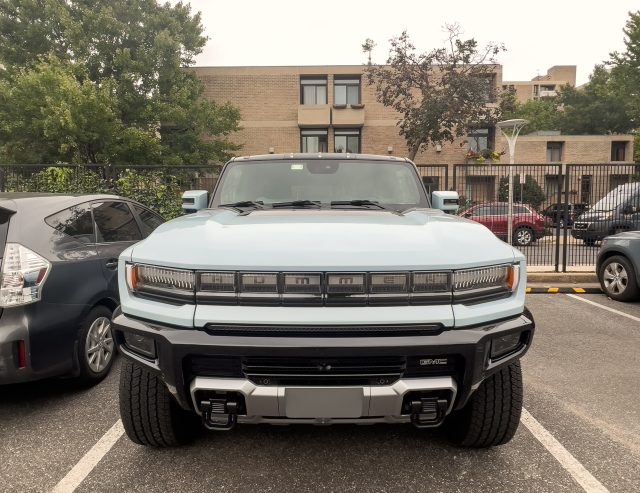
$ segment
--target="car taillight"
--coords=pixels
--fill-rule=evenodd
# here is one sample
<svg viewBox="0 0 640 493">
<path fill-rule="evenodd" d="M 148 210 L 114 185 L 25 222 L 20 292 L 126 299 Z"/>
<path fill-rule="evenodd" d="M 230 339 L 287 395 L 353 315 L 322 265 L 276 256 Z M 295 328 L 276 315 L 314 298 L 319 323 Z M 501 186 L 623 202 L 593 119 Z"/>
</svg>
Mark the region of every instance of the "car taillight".
<svg viewBox="0 0 640 493">
<path fill-rule="evenodd" d="M 0 308 L 30 304 L 41 299 L 43 285 L 51 266 L 50 262 L 31 250 L 17 243 L 6 243 L 2 265 L 0 288 Z"/>
</svg>

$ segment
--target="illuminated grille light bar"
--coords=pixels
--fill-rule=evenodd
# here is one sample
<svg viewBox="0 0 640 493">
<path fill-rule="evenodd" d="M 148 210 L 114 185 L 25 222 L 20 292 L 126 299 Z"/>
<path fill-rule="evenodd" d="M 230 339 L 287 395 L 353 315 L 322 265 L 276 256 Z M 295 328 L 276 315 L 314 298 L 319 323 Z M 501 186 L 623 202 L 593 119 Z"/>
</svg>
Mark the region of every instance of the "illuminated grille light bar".
<svg viewBox="0 0 640 493">
<path fill-rule="evenodd" d="M 181 299 L 193 299 L 194 293 L 198 302 L 220 304 L 321 304 L 384 304 L 388 305 L 409 304 L 440 304 L 454 302 L 479 301 L 513 292 L 518 284 L 520 266 L 508 264 L 452 271 L 344 273 L 336 272 L 325 273 L 285 272 L 197 272 L 146 265 L 127 264 L 126 269 L 127 284 L 131 290 Z"/>
</svg>

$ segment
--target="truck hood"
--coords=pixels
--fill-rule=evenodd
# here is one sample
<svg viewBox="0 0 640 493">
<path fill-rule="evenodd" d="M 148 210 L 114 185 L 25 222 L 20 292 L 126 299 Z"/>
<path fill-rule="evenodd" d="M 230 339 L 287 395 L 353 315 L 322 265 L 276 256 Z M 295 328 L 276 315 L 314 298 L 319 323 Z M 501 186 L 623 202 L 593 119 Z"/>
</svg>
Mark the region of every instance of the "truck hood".
<svg viewBox="0 0 640 493">
<path fill-rule="evenodd" d="M 212 209 L 178 218 L 161 225 L 149 237 L 122 254 L 136 262 L 191 269 L 324 271 L 329 270 L 408 270 L 470 267 L 525 259 L 521 253 L 498 239 L 484 226 L 472 221 L 430 209 L 413 211 L 402 214 L 385 211 L 357 210 L 321 210 L 295 209 L 254 211 L 243 215 L 228 209 Z"/>
</svg>

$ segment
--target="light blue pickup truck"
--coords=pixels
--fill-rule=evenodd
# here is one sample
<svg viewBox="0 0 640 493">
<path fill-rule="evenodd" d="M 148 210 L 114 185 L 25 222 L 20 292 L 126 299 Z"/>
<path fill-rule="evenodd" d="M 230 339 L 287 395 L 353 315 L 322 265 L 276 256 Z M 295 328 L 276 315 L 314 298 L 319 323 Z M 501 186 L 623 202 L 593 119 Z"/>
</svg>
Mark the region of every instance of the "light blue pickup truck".
<svg viewBox="0 0 640 493">
<path fill-rule="evenodd" d="M 434 192 L 429 198 L 413 162 L 395 157 L 340 154 L 289 154 L 234 158 L 225 165 L 209 200 L 206 191 L 186 192 L 183 206 L 189 214 L 161 225 L 146 239 L 123 252 L 119 260 L 120 309 L 113 319 L 114 338 L 126 360 L 121 373 L 120 408 L 125 430 L 133 442 L 153 446 L 172 446 L 187 442 L 200 429 L 229 430 L 238 423 L 309 424 L 358 423 L 411 423 L 418 428 L 444 426 L 454 442 L 466 447 L 485 447 L 507 443 L 517 430 L 522 406 L 522 378 L 519 360 L 531 345 L 535 322 L 525 306 L 526 260 L 518 250 L 496 238 L 486 227 L 450 213 L 459 208 L 456 192 Z"/>
</svg>

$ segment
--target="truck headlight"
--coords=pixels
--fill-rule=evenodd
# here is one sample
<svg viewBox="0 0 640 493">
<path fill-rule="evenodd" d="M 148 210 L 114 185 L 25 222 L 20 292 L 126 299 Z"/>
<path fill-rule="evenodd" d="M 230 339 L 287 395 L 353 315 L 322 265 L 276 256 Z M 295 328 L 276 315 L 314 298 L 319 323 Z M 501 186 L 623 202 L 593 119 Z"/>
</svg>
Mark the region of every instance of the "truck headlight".
<svg viewBox="0 0 640 493">
<path fill-rule="evenodd" d="M 507 294 L 513 292 L 517 287 L 519 276 L 519 266 L 511 264 L 499 265 L 479 268 L 467 269 L 455 271 L 453 275 L 453 290 L 454 300 L 458 300 L 481 299 L 487 297 L 492 297 L 502 293 Z"/>
<path fill-rule="evenodd" d="M 41 299 L 43 285 L 51 266 L 50 262 L 31 250 L 17 243 L 7 243 L 5 247 L 4 256 L 2 260 L 2 267 L 0 287 L 0 308 L 30 304 Z"/>
<path fill-rule="evenodd" d="M 182 300 L 193 300 L 195 291 L 195 274 L 193 271 L 154 266 L 142 264 L 126 264 L 126 278 L 128 287 L 131 291 L 146 294 L 169 298 L 176 298 Z"/>
</svg>

